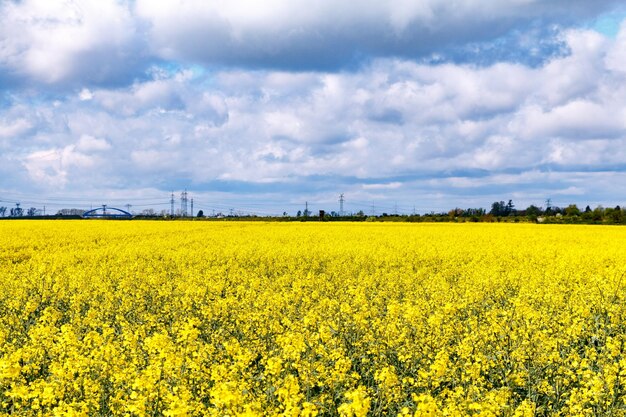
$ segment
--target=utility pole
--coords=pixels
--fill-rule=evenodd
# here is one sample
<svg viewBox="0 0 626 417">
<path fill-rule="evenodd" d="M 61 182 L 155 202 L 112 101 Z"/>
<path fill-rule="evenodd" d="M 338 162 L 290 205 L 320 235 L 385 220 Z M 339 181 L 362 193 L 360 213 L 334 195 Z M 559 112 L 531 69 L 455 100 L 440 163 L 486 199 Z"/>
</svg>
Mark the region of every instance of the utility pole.
<svg viewBox="0 0 626 417">
<path fill-rule="evenodd" d="M 44 204 L 43 211 L 43 216 L 46 216 L 46 207 Z"/>
<path fill-rule="evenodd" d="M 339 201 L 340 205 L 339 215 L 341 218 L 344 214 L 344 195 L 342 192 L 340 195 Z"/>
<path fill-rule="evenodd" d="M 376 216 L 375 206 L 374 202 L 372 202 L 372 206 L 371 213 L 372 211 L 372 216 Z"/>
<path fill-rule="evenodd" d="M 550 211 L 551 207 L 551 200 L 552 199 L 548 198 L 546 200 L 546 212 L 549 211 Z"/>
<path fill-rule="evenodd" d="M 175 201 L 174 198 L 174 194 L 172 190 L 171 197 L 170 201 L 171 209 L 170 213 L 171 217 L 174 217 L 174 205 Z"/>
<path fill-rule="evenodd" d="M 308 200 L 307 202 L 306 200 L 305 205 L 304 217 L 308 217 Z"/>
<path fill-rule="evenodd" d="M 394 205 L 394 215 L 398 216 L 396 215 L 398 215 L 398 211 L 397 202 L 395 202 Z"/>
<path fill-rule="evenodd" d="M 126 204 L 127 211 L 129 214 L 132 206 L 131 204 Z"/>
<path fill-rule="evenodd" d="M 183 217 L 187 217 L 187 209 L 188 197 L 188 193 L 186 189 L 181 193 L 181 216 Z"/>
<path fill-rule="evenodd" d="M 194 215 L 194 211 L 193 207 L 194 205 L 193 198 L 191 198 L 191 216 L 193 219 Z"/>
</svg>

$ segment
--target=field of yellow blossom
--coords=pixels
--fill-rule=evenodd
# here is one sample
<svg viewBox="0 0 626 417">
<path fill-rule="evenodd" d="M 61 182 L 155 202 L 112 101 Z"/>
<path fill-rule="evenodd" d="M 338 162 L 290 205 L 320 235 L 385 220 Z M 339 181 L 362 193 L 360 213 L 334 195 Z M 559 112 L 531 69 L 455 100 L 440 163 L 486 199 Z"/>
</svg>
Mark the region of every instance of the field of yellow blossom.
<svg viewBox="0 0 626 417">
<path fill-rule="evenodd" d="M 95 221 L 0 221 L 0 416 L 237 416 L 241 415 L 326 416 L 521 416 L 544 415 L 579 416 L 626 415 L 626 227 L 491 224 L 285 223 Z"/>
</svg>

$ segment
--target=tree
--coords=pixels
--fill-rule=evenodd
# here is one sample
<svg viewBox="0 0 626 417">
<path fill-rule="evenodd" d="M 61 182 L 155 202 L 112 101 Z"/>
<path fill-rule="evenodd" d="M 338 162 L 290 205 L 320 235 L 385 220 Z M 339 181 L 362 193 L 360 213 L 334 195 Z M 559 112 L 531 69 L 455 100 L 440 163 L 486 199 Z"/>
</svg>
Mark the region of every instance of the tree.
<svg viewBox="0 0 626 417">
<path fill-rule="evenodd" d="M 509 200 L 506 206 L 505 211 L 506 214 L 504 214 L 508 216 L 510 215 L 514 215 L 516 211 L 513 203 L 512 200 Z"/>
<path fill-rule="evenodd" d="M 592 213 L 592 217 L 594 221 L 601 221 L 604 216 L 605 208 L 604 210 L 603 206 L 599 205 L 594 209 Z"/>
<path fill-rule="evenodd" d="M 485 209 L 481 208 L 468 208 L 464 210 L 463 209 L 461 215 L 465 217 L 478 217 L 482 216 L 486 214 Z"/>
<path fill-rule="evenodd" d="M 565 215 L 570 216 L 578 216 L 581 214 L 576 204 L 570 204 L 569 206 L 564 209 L 565 213 Z"/>
<path fill-rule="evenodd" d="M 458 207 L 453 209 L 448 212 L 448 216 L 452 219 L 456 217 L 459 217 L 463 215 L 464 213 L 464 211 Z"/>
<path fill-rule="evenodd" d="M 27 214 L 30 218 L 31 217 L 35 216 L 37 209 L 33 207 L 32 207 L 27 210 Z"/>
<path fill-rule="evenodd" d="M 622 223 L 624 220 L 624 214 L 620 206 L 618 204 L 613 210 L 611 214 L 612 221 L 615 223 Z"/>
<path fill-rule="evenodd" d="M 536 217 L 540 215 L 541 215 L 542 211 L 541 208 L 531 204 L 529 207 L 527 207 L 525 211 L 527 216 L 532 217 Z"/>
<path fill-rule="evenodd" d="M 505 215 L 506 210 L 506 206 L 503 200 L 499 202 L 496 202 L 492 203 L 490 213 L 491 214 L 495 216 L 500 216 Z"/>
<path fill-rule="evenodd" d="M 1 208 L 0 206 L 0 216 L 3 217 L 4 217 L 6 213 L 7 207 L 2 206 Z"/>
<path fill-rule="evenodd" d="M 297 217 L 301 217 L 302 213 L 300 210 L 298 210 L 296 216 Z"/>
<path fill-rule="evenodd" d="M 204 216 L 203 210 L 199 210 L 197 214 L 198 219 L 199 218 L 203 218 Z"/>
</svg>

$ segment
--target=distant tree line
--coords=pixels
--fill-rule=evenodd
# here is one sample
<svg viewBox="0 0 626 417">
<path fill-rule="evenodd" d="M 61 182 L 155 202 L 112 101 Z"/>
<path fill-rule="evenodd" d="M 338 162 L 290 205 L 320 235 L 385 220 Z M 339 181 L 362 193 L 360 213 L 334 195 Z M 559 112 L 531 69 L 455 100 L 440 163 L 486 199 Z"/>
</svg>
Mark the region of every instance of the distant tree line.
<svg viewBox="0 0 626 417">
<path fill-rule="evenodd" d="M 375 221 L 443 222 L 524 222 L 547 223 L 585 224 L 626 224 L 626 210 L 618 205 L 612 208 L 608 207 L 598 206 L 593 209 L 588 205 L 582 210 L 575 204 L 571 204 L 566 207 L 549 206 L 545 208 L 533 205 L 521 210 L 517 210 L 512 200 L 507 202 L 501 201 L 493 202 L 488 212 L 482 208 L 470 208 L 466 209 L 456 208 L 450 210 L 446 213 L 437 213 L 433 212 L 421 215 L 411 215 L 391 216 L 386 214 L 370 220 Z"/>
<path fill-rule="evenodd" d="M 395 214 L 383 213 L 377 216 L 366 216 L 363 211 L 347 216 L 340 216 L 335 212 L 321 216 L 304 217 L 302 212 L 294 218 L 287 216 L 287 220 L 326 221 L 354 221 L 413 222 L 524 222 L 547 223 L 588 224 L 626 224 L 626 210 L 620 206 L 606 208 L 600 205 L 592 209 L 588 204 L 584 209 L 580 209 L 576 204 L 571 204 L 566 207 L 548 205 L 544 208 L 532 204 L 524 209 L 517 209 L 512 200 L 493 202 L 489 211 L 483 208 L 455 208 L 445 212 L 432 212 L 424 214 Z"/>
<path fill-rule="evenodd" d="M 525 218 L 528 220 L 543 223 L 574 223 L 597 224 L 626 224 L 626 210 L 618 205 L 614 207 L 608 207 L 598 206 L 593 209 L 588 205 L 582 210 L 575 204 L 571 204 L 566 207 L 561 207 L 549 205 L 545 208 L 532 205 L 523 210 L 516 210 L 510 199 L 508 204 L 504 205 L 502 201 L 493 203 L 489 215 L 501 218 L 504 217 Z"/>
</svg>

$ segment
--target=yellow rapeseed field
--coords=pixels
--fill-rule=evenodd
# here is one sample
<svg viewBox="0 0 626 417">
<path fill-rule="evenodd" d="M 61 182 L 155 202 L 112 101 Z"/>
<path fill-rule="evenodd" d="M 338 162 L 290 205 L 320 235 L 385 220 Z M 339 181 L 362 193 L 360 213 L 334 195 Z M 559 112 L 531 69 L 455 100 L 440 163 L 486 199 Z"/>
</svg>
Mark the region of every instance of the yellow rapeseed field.
<svg viewBox="0 0 626 417">
<path fill-rule="evenodd" d="M 275 416 L 440 416 L 626 415 L 626 227 L 478 224 L 295 223 L 88 221 L 0 221 L 0 415 L 33 416 Z"/>
</svg>

